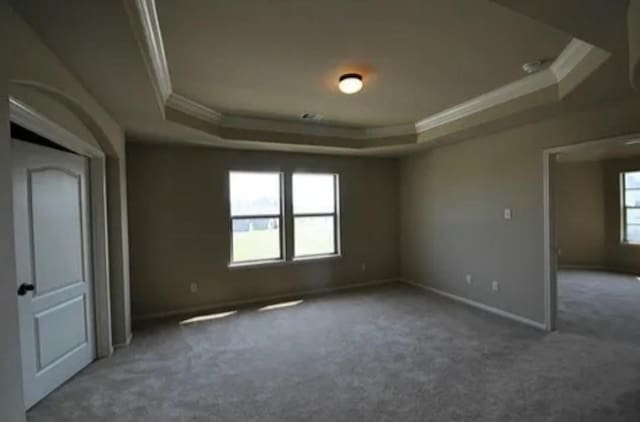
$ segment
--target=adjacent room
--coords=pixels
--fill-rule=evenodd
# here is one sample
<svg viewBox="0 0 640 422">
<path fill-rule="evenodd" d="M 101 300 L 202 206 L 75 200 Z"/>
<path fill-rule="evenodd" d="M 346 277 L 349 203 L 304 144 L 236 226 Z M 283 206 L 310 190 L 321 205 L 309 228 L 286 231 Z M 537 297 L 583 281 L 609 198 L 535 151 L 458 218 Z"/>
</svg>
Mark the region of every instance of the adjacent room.
<svg viewBox="0 0 640 422">
<path fill-rule="evenodd" d="M 282 0 L 117 0 L 7 0 L 0 3 L 2 102 L 0 112 L 0 422 L 329 421 L 640 421 L 640 0 L 539 1 L 489 0 Z"/>
<path fill-rule="evenodd" d="M 558 331 L 588 333 L 603 338 L 632 344 L 638 340 L 638 327 L 640 316 L 637 311 L 640 298 L 640 222 L 638 211 L 640 204 L 640 153 L 638 140 L 620 139 L 590 142 L 562 149 L 553 156 L 555 170 L 551 180 L 554 202 L 555 250 L 557 258 Z"/>
</svg>

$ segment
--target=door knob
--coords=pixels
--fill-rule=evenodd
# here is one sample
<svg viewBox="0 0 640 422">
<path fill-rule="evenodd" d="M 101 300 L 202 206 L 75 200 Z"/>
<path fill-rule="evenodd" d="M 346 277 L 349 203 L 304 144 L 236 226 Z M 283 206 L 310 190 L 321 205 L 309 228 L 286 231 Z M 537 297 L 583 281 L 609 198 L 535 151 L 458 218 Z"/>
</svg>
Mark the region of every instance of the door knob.
<svg viewBox="0 0 640 422">
<path fill-rule="evenodd" d="M 20 296 L 22 296 L 26 295 L 27 292 L 36 290 L 35 289 L 35 286 L 32 284 L 23 283 L 19 286 L 17 294 Z"/>
</svg>

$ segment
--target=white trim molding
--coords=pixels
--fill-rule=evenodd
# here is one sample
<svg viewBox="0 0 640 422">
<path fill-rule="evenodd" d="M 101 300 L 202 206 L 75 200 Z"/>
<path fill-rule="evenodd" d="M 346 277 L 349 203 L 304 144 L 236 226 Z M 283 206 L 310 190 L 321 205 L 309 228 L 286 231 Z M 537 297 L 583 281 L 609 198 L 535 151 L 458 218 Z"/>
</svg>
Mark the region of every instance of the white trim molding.
<svg viewBox="0 0 640 422">
<path fill-rule="evenodd" d="M 563 79 L 581 62 L 593 51 L 598 48 L 576 38 L 573 38 L 563 51 L 561 55 L 553 62 L 549 68 L 554 75 L 557 81 L 561 81 Z"/>
<path fill-rule="evenodd" d="M 114 347 L 115 350 L 126 348 L 130 345 L 133 339 L 133 333 L 130 333 L 129 337 L 127 339 L 124 343 L 115 344 Z"/>
<path fill-rule="evenodd" d="M 317 136 L 334 137 L 354 139 L 366 139 L 363 129 L 322 125 L 318 123 L 307 123 L 283 120 L 256 118 L 228 115 L 223 115 L 220 126 L 229 128 L 286 133 L 291 133 L 304 135 Z"/>
<path fill-rule="evenodd" d="M 318 137 L 360 140 L 364 142 L 343 143 L 346 149 L 372 149 L 388 145 L 408 145 L 420 143 L 419 135 L 431 131 L 439 132 L 444 125 L 468 120 L 466 127 L 477 126 L 531 108 L 560 101 L 573 90 L 610 56 L 608 52 L 578 39 L 574 38 L 549 67 L 535 74 L 530 75 L 413 123 L 379 127 L 345 127 L 315 122 L 299 122 L 288 119 L 257 118 L 227 114 L 173 91 L 155 0 L 125 0 L 132 24 L 137 35 L 141 50 L 156 91 L 165 118 L 203 131 L 203 127 L 167 114 L 167 108 L 179 111 L 215 127 L 212 132 L 217 134 L 220 128 L 229 128 L 275 134 L 280 133 Z M 543 92 L 547 93 L 531 102 L 528 96 Z M 492 116 L 484 115 L 479 119 L 475 116 L 496 108 Z M 242 139 L 246 141 L 268 142 L 263 139 Z M 286 142 L 302 144 L 306 143 L 304 139 Z M 331 141 L 326 146 L 336 146 Z M 555 86 L 555 90 L 544 91 Z M 511 106 L 497 109 L 507 104 Z M 313 145 L 319 145 L 314 140 Z M 459 129 L 451 128 L 454 132 Z"/>
<path fill-rule="evenodd" d="M 248 307 L 273 301 L 291 300 L 310 297 L 335 292 L 392 283 L 403 282 L 399 276 L 395 278 L 369 281 L 365 282 L 348 284 L 337 286 L 307 290 L 285 294 L 251 298 L 249 299 L 211 304 L 201 306 L 184 308 L 171 311 L 151 313 L 139 315 L 133 317 L 134 321 L 141 321 L 180 316 L 184 316 L 201 312 L 215 312 L 236 307 Z"/>
<path fill-rule="evenodd" d="M 155 0 L 135 0 L 124 2 L 140 48 L 143 52 L 142 56 L 152 81 L 157 100 L 164 114 L 164 106 L 173 91 L 169 70 L 156 9 Z"/>
<path fill-rule="evenodd" d="M 415 124 L 418 133 L 419 133 L 463 119 L 501 105 L 554 86 L 558 86 L 573 74 L 579 73 L 582 77 L 579 81 L 583 80 L 609 57 L 608 53 L 590 44 L 574 38 L 570 42 L 554 62 L 546 69 L 464 102 L 420 121 Z M 569 92 L 559 90 L 553 94 L 555 102 L 559 100 Z M 573 89 L 579 84 L 575 82 Z M 585 70 L 587 66 L 591 68 Z"/>
<path fill-rule="evenodd" d="M 195 101 L 182 95 L 172 92 L 171 92 L 166 99 L 165 106 L 185 113 L 202 120 L 213 123 L 219 123 L 222 118 L 222 114 Z"/>
<path fill-rule="evenodd" d="M 547 330 L 546 325 L 545 324 L 507 311 L 491 306 L 466 298 L 450 293 L 425 285 L 420 284 L 409 280 L 403 280 L 404 283 L 441 296 L 490 313 L 502 317 L 542 330 Z"/>
<path fill-rule="evenodd" d="M 53 122 L 37 111 L 16 98 L 10 97 L 9 102 L 11 121 L 24 127 L 39 135 L 47 138 L 69 149 L 82 155 L 100 157 L 104 157 L 104 153 L 100 148 L 82 140 L 76 135 L 58 124 Z"/>
<path fill-rule="evenodd" d="M 416 124 L 417 133 L 421 133 L 470 116 L 524 96 L 550 87 L 555 85 L 557 81 L 553 74 L 548 68 L 535 74 L 526 77 L 462 103 L 419 121 Z"/>
</svg>

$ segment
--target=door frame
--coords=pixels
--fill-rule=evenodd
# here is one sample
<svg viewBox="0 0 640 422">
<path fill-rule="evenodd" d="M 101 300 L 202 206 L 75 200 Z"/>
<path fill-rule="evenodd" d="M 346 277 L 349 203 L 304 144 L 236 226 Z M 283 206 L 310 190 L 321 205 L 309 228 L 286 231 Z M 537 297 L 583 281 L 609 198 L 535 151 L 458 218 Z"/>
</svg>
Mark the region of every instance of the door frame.
<svg viewBox="0 0 640 422">
<path fill-rule="evenodd" d="M 89 159 L 89 188 L 91 225 L 92 275 L 93 285 L 94 317 L 96 355 L 98 359 L 110 356 L 113 352 L 113 345 L 111 325 L 108 244 L 107 219 L 106 166 L 106 158 L 104 152 L 97 146 L 91 144 L 54 122 L 24 103 L 10 96 L 10 121 L 48 139 L 53 142 Z"/>
<path fill-rule="evenodd" d="M 558 155 L 607 145 L 627 143 L 631 141 L 640 143 L 640 133 L 632 134 L 589 141 L 545 149 L 543 151 L 543 192 L 544 226 L 544 260 L 545 312 L 545 329 L 552 332 L 556 329 L 557 315 L 557 298 L 558 300 L 556 275 L 557 269 L 556 236 L 553 189 L 555 180 L 554 163 Z"/>
</svg>

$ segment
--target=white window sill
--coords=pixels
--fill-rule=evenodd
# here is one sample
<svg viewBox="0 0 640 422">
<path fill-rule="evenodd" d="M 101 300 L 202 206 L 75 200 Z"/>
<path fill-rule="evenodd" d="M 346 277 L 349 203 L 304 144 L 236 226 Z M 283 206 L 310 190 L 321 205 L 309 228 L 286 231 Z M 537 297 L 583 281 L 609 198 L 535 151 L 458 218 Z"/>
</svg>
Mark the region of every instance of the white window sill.
<svg viewBox="0 0 640 422">
<path fill-rule="evenodd" d="M 276 260 L 272 260 L 254 261 L 233 263 L 229 263 L 227 267 L 231 270 L 242 269 L 248 269 L 268 267 L 286 265 L 288 262 L 282 259 L 278 259 Z"/>
<path fill-rule="evenodd" d="M 234 270 L 249 269 L 271 267 L 302 263 L 309 263 L 334 260 L 342 258 L 342 254 L 328 254 L 324 255 L 320 255 L 306 256 L 294 258 L 288 261 L 283 259 L 273 260 L 255 261 L 247 262 L 229 263 L 227 266 L 229 270 Z"/>
<path fill-rule="evenodd" d="M 297 257 L 293 258 L 292 262 L 295 263 L 301 263 L 321 261 L 331 260 L 343 258 L 341 254 L 326 254 L 324 255 L 317 255 Z"/>
</svg>

